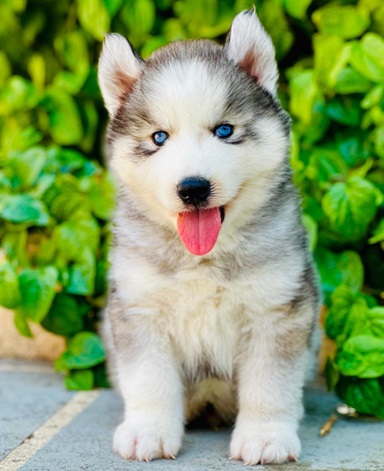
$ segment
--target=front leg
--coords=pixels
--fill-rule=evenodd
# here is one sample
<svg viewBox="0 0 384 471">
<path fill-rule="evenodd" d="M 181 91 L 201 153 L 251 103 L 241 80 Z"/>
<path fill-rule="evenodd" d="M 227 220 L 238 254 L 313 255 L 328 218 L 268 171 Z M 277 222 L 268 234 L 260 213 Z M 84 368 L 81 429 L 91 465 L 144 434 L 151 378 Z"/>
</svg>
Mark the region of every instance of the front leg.
<svg viewBox="0 0 384 471">
<path fill-rule="evenodd" d="M 266 317 L 254 319 L 248 332 L 245 349 L 240 356 L 237 368 L 238 380 L 239 411 L 230 446 L 230 458 L 242 460 L 247 464 L 281 463 L 291 460 L 296 460 L 301 450 L 300 442 L 297 433 L 299 421 L 302 415 L 302 390 L 308 353 L 309 338 L 313 322 L 306 316 L 282 311 L 268 313 Z"/>
<path fill-rule="evenodd" d="M 151 315 L 138 316 L 134 315 L 124 317 L 124 312 L 114 313 L 110 318 L 113 336 L 115 355 L 114 359 L 117 379 L 119 388 L 124 401 L 125 411 L 124 421 L 117 427 L 114 437 L 114 450 L 125 459 L 148 461 L 158 458 L 175 458 L 181 446 L 183 434 L 183 389 L 176 362 L 173 356 L 168 336 L 160 331 L 154 324 Z"/>
</svg>

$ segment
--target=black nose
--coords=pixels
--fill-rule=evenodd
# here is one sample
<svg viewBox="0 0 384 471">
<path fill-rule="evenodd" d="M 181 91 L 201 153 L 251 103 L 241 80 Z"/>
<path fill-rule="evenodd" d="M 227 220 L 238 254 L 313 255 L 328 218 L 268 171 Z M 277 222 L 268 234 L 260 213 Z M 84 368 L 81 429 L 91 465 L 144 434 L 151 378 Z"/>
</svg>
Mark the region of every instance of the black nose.
<svg viewBox="0 0 384 471">
<path fill-rule="evenodd" d="M 192 204 L 196 206 L 206 201 L 211 193 L 211 187 L 210 182 L 202 178 L 187 178 L 180 183 L 177 187 L 177 192 L 182 201 L 186 204 Z"/>
</svg>

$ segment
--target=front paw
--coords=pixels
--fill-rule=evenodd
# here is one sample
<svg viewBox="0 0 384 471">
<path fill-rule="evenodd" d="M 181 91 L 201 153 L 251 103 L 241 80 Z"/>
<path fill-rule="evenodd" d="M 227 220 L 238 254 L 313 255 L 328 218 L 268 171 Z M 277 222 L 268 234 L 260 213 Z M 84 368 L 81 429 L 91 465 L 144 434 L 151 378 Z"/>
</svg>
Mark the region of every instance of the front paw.
<svg viewBox="0 0 384 471">
<path fill-rule="evenodd" d="M 290 424 L 278 422 L 271 423 L 265 422 L 256 422 L 246 421 L 237 423 L 231 439 L 230 450 L 230 458 L 244 461 L 244 464 L 251 465 L 273 463 L 283 463 L 289 461 L 297 460 L 301 450 L 301 445 L 294 426 Z"/>
<path fill-rule="evenodd" d="M 148 461 L 160 458 L 175 459 L 181 447 L 183 432 L 183 425 L 170 421 L 160 421 L 155 423 L 142 418 L 128 417 L 124 422 L 117 427 L 114 436 L 113 445 L 114 451 L 121 455 L 125 459 L 129 460 Z"/>
</svg>

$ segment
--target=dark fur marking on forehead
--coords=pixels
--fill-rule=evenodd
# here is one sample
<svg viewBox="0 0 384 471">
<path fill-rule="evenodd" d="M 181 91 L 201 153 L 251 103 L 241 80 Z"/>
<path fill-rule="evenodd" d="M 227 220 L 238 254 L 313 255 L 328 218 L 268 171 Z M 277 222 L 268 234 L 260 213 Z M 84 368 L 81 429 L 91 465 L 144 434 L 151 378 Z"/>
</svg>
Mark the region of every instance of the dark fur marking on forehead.
<svg viewBox="0 0 384 471">
<path fill-rule="evenodd" d="M 142 107 L 134 114 L 136 115 L 132 116 L 131 115 L 131 119 L 137 121 L 142 121 L 146 123 L 147 125 L 152 126 L 156 126 L 155 122 L 152 118 L 148 110 Z"/>
<path fill-rule="evenodd" d="M 281 107 L 279 103 L 268 91 L 254 83 L 251 77 L 247 76 L 244 77 L 244 72 L 239 68 L 239 76 L 234 77 L 230 85 L 224 109 L 226 113 L 242 116 L 246 119 L 251 117 L 252 125 L 258 118 L 273 117 L 278 118 L 282 124 L 285 135 L 289 137 L 291 122 L 289 116 Z"/>
<path fill-rule="evenodd" d="M 152 55 L 146 62 L 148 69 L 158 68 L 170 63 L 181 62 L 186 62 L 192 60 L 199 59 L 213 64 L 224 60 L 224 56 L 222 47 L 212 41 L 206 40 L 186 40 L 182 41 L 176 41 L 158 49 Z"/>
</svg>

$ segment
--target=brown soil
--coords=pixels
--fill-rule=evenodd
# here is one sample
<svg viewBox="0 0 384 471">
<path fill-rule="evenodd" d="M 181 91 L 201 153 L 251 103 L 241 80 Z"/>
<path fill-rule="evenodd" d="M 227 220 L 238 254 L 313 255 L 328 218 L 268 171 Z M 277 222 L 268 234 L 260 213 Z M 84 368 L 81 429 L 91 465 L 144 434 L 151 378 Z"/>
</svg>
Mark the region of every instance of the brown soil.
<svg viewBox="0 0 384 471">
<path fill-rule="evenodd" d="M 52 361 L 56 359 L 65 350 L 65 340 L 64 338 L 46 331 L 39 325 L 30 322 L 30 327 L 33 334 L 33 338 L 27 338 L 20 335 L 14 325 L 13 318 L 13 312 L 0 307 L 0 357 L 7 357 L 23 359 L 38 359 Z"/>
</svg>

